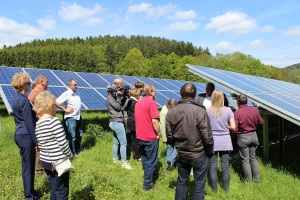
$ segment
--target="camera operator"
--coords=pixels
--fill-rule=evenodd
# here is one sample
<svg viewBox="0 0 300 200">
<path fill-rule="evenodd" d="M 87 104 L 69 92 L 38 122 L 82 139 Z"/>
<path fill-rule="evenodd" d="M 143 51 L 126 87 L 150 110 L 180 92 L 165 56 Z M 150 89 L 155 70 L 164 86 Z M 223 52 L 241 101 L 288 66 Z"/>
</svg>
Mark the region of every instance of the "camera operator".
<svg viewBox="0 0 300 200">
<path fill-rule="evenodd" d="M 113 131 L 114 142 L 113 147 L 112 154 L 113 152 L 113 162 L 115 163 L 119 163 L 120 161 L 118 155 L 118 149 L 120 144 L 120 151 L 122 164 L 122 168 L 129 169 L 133 169 L 127 160 L 127 156 L 126 153 L 127 143 L 125 130 L 123 122 L 123 115 L 122 111 L 124 110 L 124 106 L 121 105 L 121 101 L 123 97 L 122 89 L 122 80 L 120 79 L 115 79 L 114 84 L 113 84 L 107 86 L 107 90 L 108 94 L 106 102 L 109 116 L 109 126 Z M 119 86 L 115 85 L 116 82 Z"/>
</svg>

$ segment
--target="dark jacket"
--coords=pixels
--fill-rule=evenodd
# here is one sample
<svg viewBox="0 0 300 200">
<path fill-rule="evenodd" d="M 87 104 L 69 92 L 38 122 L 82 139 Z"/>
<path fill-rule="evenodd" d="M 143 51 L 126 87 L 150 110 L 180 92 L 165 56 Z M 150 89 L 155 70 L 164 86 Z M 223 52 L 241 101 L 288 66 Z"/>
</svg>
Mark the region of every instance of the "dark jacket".
<svg viewBox="0 0 300 200">
<path fill-rule="evenodd" d="M 166 119 L 167 138 L 168 142 L 175 144 L 175 146 L 179 154 L 179 157 L 190 160 L 194 160 L 206 154 L 209 158 L 213 154 L 213 150 L 214 142 L 209 119 L 207 114 L 205 110 L 198 104 L 192 101 L 182 99 L 179 104 L 173 107 L 168 113 Z"/>
<path fill-rule="evenodd" d="M 27 96 L 21 93 L 17 92 L 17 93 L 13 101 L 12 107 L 15 124 L 16 126 L 15 135 L 19 135 L 24 134 L 30 135 L 31 139 L 35 144 L 35 146 L 39 146 L 35 135 L 35 122 L 36 120 L 35 113 L 32 109 L 32 106 Z"/>
<path fill-rule="evenodd" d="M 136 128 L 134 116 L 134 112 L 135 106 L 137 102 L 135 99 L 131 98 L 129 98 L 127 103 L 126 106 L 125 110 L 127 111 L 127 127 L 126 127 L 128 130 L 135 131 Z"/>
<path fill-rule="evenodd" d="M 121 99 L 116 99 L 109 93 L 107 98 L 106 100 L 107 108 L 109 116 L 109 121 L 112 122 L 123 122 L 123 115 L 122 111 L 124 110 L 124 106 L 121 106 Z"/>
</svg>

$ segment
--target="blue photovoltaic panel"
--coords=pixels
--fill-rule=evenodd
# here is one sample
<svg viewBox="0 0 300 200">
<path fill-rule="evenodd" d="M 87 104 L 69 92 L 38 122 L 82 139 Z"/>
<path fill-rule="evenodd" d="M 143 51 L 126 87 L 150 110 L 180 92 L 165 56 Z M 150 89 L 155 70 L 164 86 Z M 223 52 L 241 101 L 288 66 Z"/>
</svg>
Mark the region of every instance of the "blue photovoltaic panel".
<svg viewBox="0 0 300 200">
<path fill-rule="evenodd" d="M 150 83 L 153 84 L 153 82 L 150 78 L 142 77 L 135 77 L 139 80 L 142 81 L 145 85 Z"/>
<path fill-rule="evenodd" d="M 12 106 L 13 100 L 16 94 L 16 92 L 12 86 L 7 85 L 3 85 L 1 86 L 0 87 L 2 100 L 3 100 L 7 109 L 9 113 L 12 112 Z"/>
<path fill-rule="evenodd" d="M 106 88 L 108 86 L 109 82 L 108 82 L 102 78 L 98 75 L 97 74 L 89 73 L 78 72 L 77 74 L 81 77 L 89 84 L 93 87 Z"/>
<path fill-rule="evenodd" d="M 108 83 L 106 86 L 110 85 L 109 84 L 113 84 L 115 79 L 118 78 L 116 75 L 101 74 L 98 75 L 108 82 Z"/>
<path fill-rule="evenodd" d="M 105 105 L 106 103 L 106 99 L 108 95 L 107 91 L 105 90 L 107 89 L 96 89 L 104 98 L 105 96 Z"/>
<path fill-rule="evenodd" d="M 158 106 L 159 107 L 163 107 L 161 106 L 165 105 L 165 103 L 170 99 L 168 98 L 164 95 L 162 94 L 158 91 L 156 93 L 155 101 L 157 102 Z"/>
<path fill-rule="evenodd" d="M 78 94 L 81 98 L 82 101 L 84 105 L 86 105 L 88 110 L 101 110 L 106 109 L 106 105 L 105 101 L 106 99 L 104 98 L 98 93 L 93 89 L 87 88 L 78 88 Z"/>
<path fill-rule="evenodd" d="M 70 72 L 57 70 L 53 70 L 53 72 L 67 87 L 68 85 L 68 83 L 70 79 L 74 79 L 76 80 L 79 87 L 89 87 L 89 85 L 84 81 L 74 72 Z"/>
<path fill-rule="evenodd" d="M 135 83 L 139 80 L 137 78 L 130 76 L 123 76 L 119 75 L 119 76 L 123 81 L 123 85 L 125 85 L 129 84 L 129 85 L 131 88 L 134 87 Z"/>
<path fill-rule="evenodd" d="M 175 87 L 181 88 L 184 83 L 181 82 L 177 80 L 166 80 L 169 82 L 173 85 L 177 86 Z M 179 89 L 179 90 L 180 90 L 181 89 Z"/>
<path fill-rule="evenodd" d="M 22 72 L 23 70 L 21 68 L 9 67 L 0 66 L 0 84 L 9 84 L 10 86 L 12 79 L 12 78 L 15 73 Z"/>
<path fill-rule="evenodd" d="M 172 84 L 166 80 L 157 78 L 152 78 L 154 81 L 161 85 L 165 88 L 169 90 L 180 90 L 180 87 L 176 87 L 178 86 Z M 164 89 L 159 89 L 162 90 Z"/>
<path fill-rule="evenodd" d="M 222 70 L 198 66 L 190 65 L 186 65 L 189 67 L 189 71 L 195 74 L 200 76 L 205 79 L 215 83 L 229 90 L 233 93 L 237 94 L 246 94 L 250 101 L 271 112 L 280 116 L 296 124 L 300 125 L 300 85 L 266 78 L 258 77 Z"/>
<path fill-rule="evenodd" d="M 47 88 L 47 92 L 48 91 L 54 96 L 57 98 L 64 92 L 67 91 L 67 87 L 54 87 L 50 86 Z"/>
<path fill-rule="evenodd" d="M 178 101 L 179 101 L 181 97 L 180 98 L 180 93 L 178 90 L 177 92 L 173 91 L 159 91 L 159 93 L 167 98 L 167 100 L 172 99 L 172 98 L 177 100 Z M 163 104 L 164 105 L 166 102 Z"/>
<path fill-rule="evenodd" d="M 47 77 L 48 78 L 48 82 L 49 86 L 64 86 L 53 73 L 49 70 L 43 69 L 39 69 L 25 68 L 24 70 L 29 74 L 33 82 L 35 80 L 38 75 L 43 75 Z"/>
</svg>

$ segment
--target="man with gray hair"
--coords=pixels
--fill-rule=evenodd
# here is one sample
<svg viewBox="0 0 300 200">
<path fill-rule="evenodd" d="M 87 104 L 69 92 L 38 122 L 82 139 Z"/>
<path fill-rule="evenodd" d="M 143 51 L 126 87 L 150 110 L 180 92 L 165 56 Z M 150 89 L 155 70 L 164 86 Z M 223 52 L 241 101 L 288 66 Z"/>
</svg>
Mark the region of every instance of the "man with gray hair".
<svg viewBox="0 0 300 200">
<path fill-rule="evenodd" d="M 258 145 L 258 138 L 256 132 L 257 126 L 263 124 L 264 122 L 257 108 L 252 106 L 247 106 L 247 96 L 243 94 L 237 97 L 237 104 L 239 108 L 238 110 L 234 112 L 234 117 L 236 125 L 235 133 L 237 134 L 237 143 L 239 150 L 239 155 L 241 159 L 244 176 L 245 180 L 251 180 L 253 179 L 258 181 L 260 178 L 258 163 L 256 157 L 256 149 Z"/>
<path fill-rule="evenodd" d="M 167 140 L 175 145 L 179 155 L 178 166 L 178 176 L 176 190 L 175 199 L 186 199 L 187 187 L 187 182 L 188 182 L 191 170 L 193 167 L 194 181 L 194 186 L 193 199 L 204 199 L 205 193 L 205 184 L 207 175 L 209 159 L 213 154 L 214 141 L 208 116 L 204 108 L 197 103 L 195 103 L 196 89 L 195 85 L 189 83 L 182 86 L 180 91 L 181 99 L 178 104 L 168 111 L 166 119 Z"/>
</svg>

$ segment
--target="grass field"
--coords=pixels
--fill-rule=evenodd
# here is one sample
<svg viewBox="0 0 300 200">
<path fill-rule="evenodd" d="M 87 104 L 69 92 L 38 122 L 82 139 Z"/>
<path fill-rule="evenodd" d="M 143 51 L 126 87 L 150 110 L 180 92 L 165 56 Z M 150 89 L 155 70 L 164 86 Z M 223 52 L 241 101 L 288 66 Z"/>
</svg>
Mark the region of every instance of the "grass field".
<svg viewBox="0 0 300 200">
<path fill-rule="evenodd" d="M 177 176 L 177 171 L 167 171 L 165 168 L 165 147 L 163 143 L 160 143 L 159 152 L 159 167 L 155 183 L 159 190 L 146 192 L 142 190 L 143 178 L 143 173 L 141 162 L 130 160 L 133 170 L 126 170 L 121 168 L 121 164 L 114 164 L 112 161 L 112 134 L 108 127 L 108 119 L 106 113 L 96 112 L 83 113 L 85 131 L 83 142 L 84 151 L 73 162 L 75 169 L 71 174 L 70 185 L 70 199 L 75 200 L 83 199 L 88 200 L 99 199 L 146 199 L 155 200 L 174 199 Z M 260 161 L 261 178 L 261 182 L 243 182 L 241 179 L 241 164 L 236 156 L 231 158 L 231 181 L 229 191 L 226 195 L 219 187 L 219 193 L 213 193 L 207 182 L 206 189 L 206 199 L 210 200 L 223 199 L 241 199 L 245 200 L 256 199 L 269 200 L 278 199 L 300 199 L 300 178 L 285 169 L 279 169 L 273 168 L 271 163 Z M 13 139 L 15 124 L 12 116 L 8 116 L 2 103 L 0 103 L 1 126 L 0 139 L 0 199 L 23 199 L 23 190 L 21 174 L 21 161 L 18 149 Z M 49 199 L 50 197 L 48 182 L 46 176 L 36 177 L 35 187 L 42 197 L 42 199 Z M 188 192 L 188 199 L 191 198 L 193 183 L 193 179 L 191 176 Z M 299 161 L 294 164 L 299 166 Z M 60 120 L 62 116 L 58 114 Z"/>
</svg>

